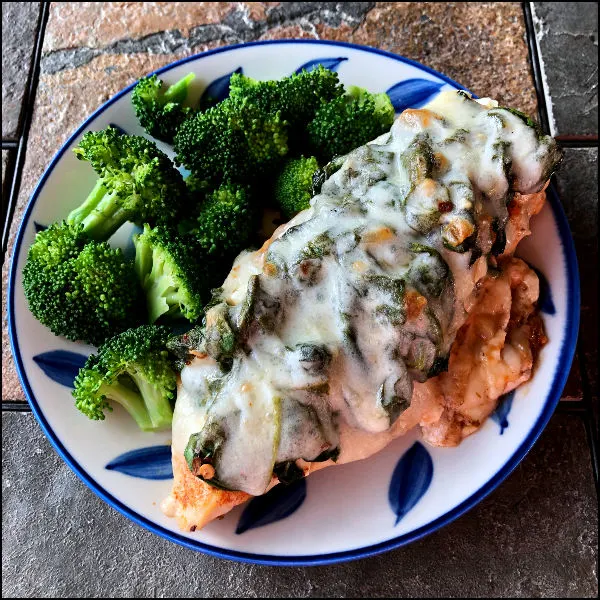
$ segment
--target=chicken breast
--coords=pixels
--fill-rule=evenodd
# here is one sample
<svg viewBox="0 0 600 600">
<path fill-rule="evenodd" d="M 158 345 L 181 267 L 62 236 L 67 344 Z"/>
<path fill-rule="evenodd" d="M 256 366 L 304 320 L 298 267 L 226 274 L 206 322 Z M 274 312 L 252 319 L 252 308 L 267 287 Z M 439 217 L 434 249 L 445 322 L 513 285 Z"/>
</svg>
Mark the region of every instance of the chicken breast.
<svg viewBox="0 0 600 600">
<path fill-rule="evenodd" d="M 552 140 L 541 136 L 519 113 L 499 108 L 493 101 L 474 101 L 465 93 L 442 94 L 425 109 L 404 111 L 388 133 L 336 162 L 311 207 L 277 230 L 259 251 L 241 253 L 206 314 L 205 328 L 181 339 L 188 364 L 182 369 L 173 425 L 174 488 L 162 508 L 186 530 L 197 529 L 255 495 L 307 475 L 320 468 L 367 458 L 417 425 L 430 445 L 453 446 L 477 430 L 495 408 L 498 398 L 531 377 L 536 353 L 545 340 L 536 309 L 539 287 L 535 272 L 512 254 L 519 240 L 529 233 L 529 219 L 543 207 L 545 182 L 561 156 Z"/>
</svg>

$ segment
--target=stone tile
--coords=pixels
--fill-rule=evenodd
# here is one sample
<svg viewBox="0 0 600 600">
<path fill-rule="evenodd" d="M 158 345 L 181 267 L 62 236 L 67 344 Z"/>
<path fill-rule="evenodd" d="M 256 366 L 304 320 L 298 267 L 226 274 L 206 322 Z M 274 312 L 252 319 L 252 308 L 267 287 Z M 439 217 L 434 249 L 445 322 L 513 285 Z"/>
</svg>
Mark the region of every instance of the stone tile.
<svg viewBox="0 0 600 600">
<path fill-rule="evenodd" d="M 593 393 L 597 400 L 598 392 L 598 275 L 599 271 L 598 250 L 598 148 L 567 148 L 565 152 L 565 157 L 557 176 L 557 180 L 560 197 L 569 221 L 575 242 L 579 264 L 582 296 L 581 305 L 581 321 L 579 337 L 584 354 L 587 374 Z"/>
<path fill-rule="evenodd" d="M 223 44 L 294 36 L 343 40 L 384 48 L 422 62 L 444 72 L 480 95 L 489 95 L 529 113 L 536 113 L 536 100 L 529 68 L 522 10 L 519 3 L 451 4 L 444 3 L 360 2 L 324 3 L 129 3 L 125 6 L 119 3 L 53 3 L 44 44 L 43 72 L 53 73 L 85 64 L 100 54 L 113 54 L 147 52 L 182 55 Z M 73 28 L 68 25 L 76 19 L 80 26 Z"/>
<path fill-rule="evenodd" d="M 22 107 L 26 90 L 27 81 L 33 56 L 40 6 L 40 2 L 2 2 L 2 139 L 14 139 L 18 138 Z"/>
<path fill-rule="evenodd" d="M 7 169 L 10 155 L 11 154 L 9 150 L 4 150 L 3 148 L 2 153 L 2 185 L 3 197 L 6 201 L 6 196 L 4 195 L 4 191 L 5 177 L 8 173 Z"/>
<path fill-rule="evenodd" d="M 2 196 L 1 223 L 3 228 L 6 219 L 6 215 L 8 208 L 8 202 L 12 178 L 15 150 L 6 150 L 2 149 Z"/>
<path fill-rule="evenodd" d="M 546 94 L 551 97 L 548 105 L 553 135 L 573 135 L 598 134 L 598 2 L 533 2 L 534 21 L 545 79 Z"/>
<path fill-rule="evenodd" d="M 177 30 L 182 36 L 187 37 L 191 29 L 202 24 L 218 24 L 233 10 L 236 3 L 228 2 L 83 2 L 52 2 L 50 9 L 48 26 L 44 41 L 44 53 L 63 49 L 80 47 L 99 48 L 124 39 L 136 40 L 157 33 L 169 30 Z M 75 22 L 83 24 L 96 24 L 95 27 L 72 27 Z"/>
<path fill-rule="evenodd" d="M 515 472 L 487 499 L 457 521 L 410 546 L 378 556 L 346 564 L 307 568 L 278 568 L 240 564 L 193 553 L 140 528 L 101 501 L 79 481 L 55 453 L 30 414 L 3 413 L 2 497 L 3 597 L 408 597 L 597 597 L 597 505 L 584 429 L 579 417 L 556 414 L 539 441 Z"/>
<path fill-rule="evenodd" d="M 421 62 L 442 72 L 481 96 L 489 96 L 534 116 L 537 108 L 534 86 L 529 66 L 523 14 L 520 3 L 405 3 L 381 2 L 370 12 L 353 36 L 352 41 L 382 48 Z"/>
</svg>

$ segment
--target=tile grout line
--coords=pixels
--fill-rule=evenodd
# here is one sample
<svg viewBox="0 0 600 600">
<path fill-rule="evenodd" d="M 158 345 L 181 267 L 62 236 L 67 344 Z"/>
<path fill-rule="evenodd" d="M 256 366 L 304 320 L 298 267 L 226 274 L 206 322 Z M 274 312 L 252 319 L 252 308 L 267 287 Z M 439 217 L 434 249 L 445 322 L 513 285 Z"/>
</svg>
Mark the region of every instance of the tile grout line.
<svg viewBox="0 0 600 600">
<path fill-rule="evenodd" d="M 538 113 L 543 131 L 549 135 L 551 132 L 548 114 L 545 89 L 543 83 L 539 52 L 538 54 L 537 38 L 532 13 L 531 2 L 523 2 L 522 5 L 524 16 L 527 42 L 529 50 L 530 65 L 533 73 L 534 85 L 538 103 Z"/>
<path fill-rule="evenodd" d="M 14 412 L 31 413 L 31 407 L 28 402 L 24 401 L 2 401 L 2 412 Z"/>
<path fill-rule="evenodd" d="M 28 80 L 21 133 L 18 141 L 17 154 L 14 166 L 6 215 L 2 235 L 2 263 L 4 261 L 7 250 L 8 238 L 13 215 L 16 207 L 27 146 L 34 105 L 39 78 L 41 56 L 46 26 L 49 15 L 49 2 L 42 2 L 38 24 L 38 31 L 36 40 L 32 65 Z"/>
</svg>

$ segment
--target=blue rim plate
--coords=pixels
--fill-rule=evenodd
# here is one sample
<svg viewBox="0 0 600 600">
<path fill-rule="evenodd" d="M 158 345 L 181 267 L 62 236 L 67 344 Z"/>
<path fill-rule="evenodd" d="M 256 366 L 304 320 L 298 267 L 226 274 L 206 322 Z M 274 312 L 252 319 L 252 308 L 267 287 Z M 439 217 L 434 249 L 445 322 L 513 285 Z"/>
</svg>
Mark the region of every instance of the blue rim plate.
<svg viewBox="0 0 600 600">
<path fill-rule="evenodd" d="M 107 503 L 132 520 L 159 535 L 186 547 L 219 557 L 260 564 L 304 566 L 335 563 L 369 556 L 407 544 L 428 534 L 459 517 L 493 491 L 521 461 L 545 427 L 557 404 L 568 375 L 575 349 L 579 320 L 580 293 L 577 261 L 568 223 L 555 191 L 551 186 L 548 191 L 549 202 L 533 228 L 546 227 L 562 255 L 562 266 L 544 265 L 542 269 L 558 298 L 560 334 L 543 382 L 545 400 L 539 400 L 539 410 L 528 417 L 506 460 L 461 500 L 446 510 L 398 535 L 394 534 L 394 518 L 390 517 L 390 535 L 378 542 L 362 542 L 359 537 L 347 547 L 333 551 L 272 552 L 241 550 L 214 542 L 210 543 L 170 529 L 131 506 L 132 502 L 121 500 L 119 491 L 99 482 L 96 471 L 92 477 L 89 468 L 82 466 L 81 453 L 70 451 L 66 436 L 57 434 L 46 398 L 33 393 L 39 374 L 32 365 L 37 361 L 27 348 L 29 336 L 16 317 L 22 306 L 17 304 L 20 268 L 27 249 L 22 242 L 32 239 L 32 214 L 53 172 L 67 157 L 66 152 L 81 134 L 99 119 L 105 119 L 104 112 L 134 87 L 130 86 L 110 99 L 89 117 L 72 135 L 53 158 L 32 194 L 17 235 L 11 262 L 8 295 L 8 321 L 10 341 L 19 377 L 35 416 L 46 435 L 60 455 L 82 481 Z M 297 65 L 330 61 L 332 67 L 340 70 L 340 78 L 344 81 L 343 70 L 351 72 L 350 60 L 341 54 L 351 54 L 360 71 L 359 83 L 377 91 L 379 71 L 390 71 L 394 65 L 412 74 L 399 76 L 399 83 L 384 89 L 398 89 L 398 103 L 402 103 L 402 94 L 408 89 L 413 101 L 421 102 L 444 86 L 456 89 L 465 89 L 444 75 L 408 59 L 377 49 L 339 42 L 308 40 L 277 40 L 223 47 L 185 58 L 155 71 L 168 79 L 169 72 L 189 63 L 200 63 L 210 58 L 238 51 L 238 56 L 264 45 L 265 50 L 278 50 L 278 55 L 298 56 Z M 421 444 L 415 443 L 398 463 L 393 473 L 412 468 L 405 461 L 419 456 Z M 525 259 L 543 260 L 543 252 L 535 248 L 535 236 L 523 242 Z M 408 511 L 426 491 L 432 478 L 431 467 L 426 463 L 428 480 L 412 504 L 403 506 Z M 511 404 L 507 401 L 503 414 L 497 417 L 501 434 L 510 421 L 505 418 Z M 125 469 L 126 460 L 116 460 L 107 465 L 105 469 Z M 490 418 L 485 435 L 491 439 L 493 425 Z M 215 81 L 212 89 L 222 89 L 224 84 Z M 63 344 L 62 348 L 77 349 L 75 344 Z M 525 402 L 518 393 L 514 405 Z M 333 52 L 341 56 L 321 59 Z M 387 487 L 382 492 L 387 506 Z M 393 465 L 403 455 L 393 456 Z M 468 439 L 483 435 L 483 430 Z M 439 457 L 435 454 L 433 463 L 437 464 Z M 414 73 L 421 74 L 421 78 L 414 79 Z M 53 350 L 45 355 L 63 352 Z M 493 435 L 499 436 L 496 425 Z M 238 534 L 244 528 L 238 525 Z M 162 475 L 150 478 L 162 479 Z"/>
</svg>

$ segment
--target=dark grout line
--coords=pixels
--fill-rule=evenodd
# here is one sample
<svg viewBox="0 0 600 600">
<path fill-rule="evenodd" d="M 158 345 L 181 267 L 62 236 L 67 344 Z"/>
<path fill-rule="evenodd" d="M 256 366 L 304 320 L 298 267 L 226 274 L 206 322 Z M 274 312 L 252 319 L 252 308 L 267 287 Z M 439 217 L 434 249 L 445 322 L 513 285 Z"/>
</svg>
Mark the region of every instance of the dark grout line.
<svg viewBox="0 0 600 600">
<path fill-rule="evenodd" d="M 27 146 L 34 105 L 39 77 L 41 56 L 44 36 L 49 14 L 49 2 L 43 2 L 41 8 L 33 62 L 29 77 L 25 101 L 21 135 L 18 144 L 16 160 L 11 185 L 8 206 L 3 226 L 2 239 L 2 262 L 4 262 L 12 218 L 16 207 Z"/>
<path fill-rule="evenodd" d="M 582 137 L 557 136 L 556 135 L 555 139 L 562 148 L 577 148 L 581 149 L 590 148 L 598 148 L 598 144 L 599 145 L 597 136 Z"/>
<path fill-rule="evenodd" d="M 586 413 L 586 408 L 583 399 L 579 400 L 560 401 L 556 408 L 556 412 L 562 414 L 577 414 L 582 415 Z"/>
<path fill-rule="evenodd" d="M 2 401 L 2 412 L 16 412 L 31 413 L 31 408 L 29 403 L 21 401 Z"/>
<path fill-rule="evenodd" d="M 535 89 L 538 103 L 538 110 L 541 126 L 545 133 L 550 134 L 550 130 L 546 99 L 542 78 L 541 69 L 538 51 L 536 34 L 532 16 L 530 2 L 523 2 L 522 6 L 524 14 L 530 62 L 533 73 Z"/>
<path fill-rule="evenodd" d="M 16 149 L 18 146 L 18 141 L 12 140 L 2 140 L 2 150 L 9 150 Z"/>
</svg>

